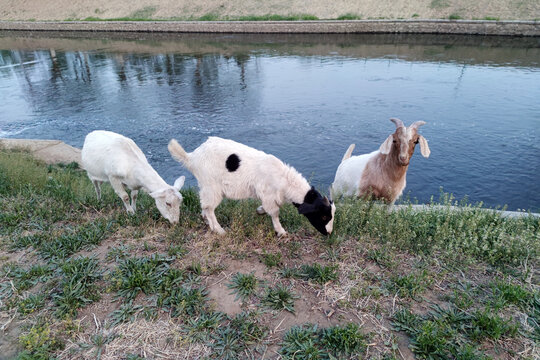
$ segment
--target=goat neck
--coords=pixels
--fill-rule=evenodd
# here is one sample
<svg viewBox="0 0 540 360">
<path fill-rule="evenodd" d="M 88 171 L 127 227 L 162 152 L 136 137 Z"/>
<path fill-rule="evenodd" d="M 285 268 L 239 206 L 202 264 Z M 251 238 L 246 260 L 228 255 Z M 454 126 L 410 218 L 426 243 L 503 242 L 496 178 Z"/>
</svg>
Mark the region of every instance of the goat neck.
<svg viewBox="0 0 540 360">
<path fill-rule="evenodd" d="M 149 193 L 157 191 L 170 187 L 159 175 L 149 164 L 145 164 L 145 166 L 139 166 L 135 168 L 135 172 L 134 177 L 139 180 L 141 186 Z"/>
<path fill-rule="evenodd" d="M 287 182 L 284 195 L 287 202 L 300 204 L 304 201 L 304 197 L 311 188 L 311 187 L 305 178 L 293 168 L 289 166 L 286 166 L 284 179 L 285 178 Z"/>
</svg>

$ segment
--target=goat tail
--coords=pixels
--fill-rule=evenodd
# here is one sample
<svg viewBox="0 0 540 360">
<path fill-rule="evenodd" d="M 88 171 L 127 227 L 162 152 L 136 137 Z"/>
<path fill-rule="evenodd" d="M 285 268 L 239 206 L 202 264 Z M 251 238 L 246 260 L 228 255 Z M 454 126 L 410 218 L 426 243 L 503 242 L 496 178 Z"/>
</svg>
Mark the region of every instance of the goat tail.
<svg viewBox="0 0 540 360">
<path fill-rule="evenodd" d="M 177 139 L 171 139 L 168 145 L 168 149 L 171 155 L 174 159 L 187 166 L 189 163 L 189 155 L 183 148 L 176 140 Z"/>
<path fill-rule="evenodd" d="M 351 144 L 344 155 L 341 161 L 342 162 L 350 158 L 355 147 L 355 144 Z"/>
</svg>

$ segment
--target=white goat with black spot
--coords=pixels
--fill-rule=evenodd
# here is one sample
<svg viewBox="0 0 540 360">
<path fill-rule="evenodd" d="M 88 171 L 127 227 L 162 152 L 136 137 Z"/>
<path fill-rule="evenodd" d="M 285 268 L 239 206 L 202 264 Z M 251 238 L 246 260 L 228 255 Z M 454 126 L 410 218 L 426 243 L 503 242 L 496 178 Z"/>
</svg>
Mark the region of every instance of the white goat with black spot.
<svg viewBox="0 0 540 360">
<path fill-rule="evenodd" d="M 274 228 L 279 237 L 286 234 L 279 220 L 279 209 L 285 202 L 293 203 L 301 214 L 305 215 L 314 227 L 321 233 L 326 235 L 332 232 L 335 205 L 310 186 L 306 179 L 293 168 L 285 164 L 276 157 L 234 141 L 217 137 L 209 137 L 207 141 L 202 144 L 191 153 L 187 153 L 174 139 L 170 141 L 168 148 L 172 156 L 194 174 L 198 181 L 202 214 L 212 231 L 222 234 L 225 232 L 216 219 L 214 211 L 224 197 L 232 199 L 256 198 L 262 200 L 262 206 L 257 209 L 258 214 L 266 213 L 271 216 Z"/>
</svg>

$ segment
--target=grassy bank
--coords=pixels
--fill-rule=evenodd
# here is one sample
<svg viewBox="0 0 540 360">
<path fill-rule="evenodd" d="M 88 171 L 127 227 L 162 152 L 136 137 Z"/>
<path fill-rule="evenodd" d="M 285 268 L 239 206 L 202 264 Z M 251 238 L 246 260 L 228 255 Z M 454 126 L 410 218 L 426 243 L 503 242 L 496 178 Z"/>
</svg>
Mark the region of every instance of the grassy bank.
<svg viewBox="0 0 540 360">
<path fill-rule="evenodd" d="M 535 0 L 478 0 L 473 2 L 465 0 L 400 0 L 356 1 L 338 0 L 331 2 L 320 0 L 305 1 L 295 0 L 285 1 L 229 0 L 208 0 L 197 2 L 182 0 L 163 0 L 158 2 L 151 0 L 141 0 L 136 2 L 124 0 L 118 0 L 113 3 L 103 0 L 96 0 L 81 2 L 69 2 L 58 0 L 50 0 L 46 2 L 16 2 L 9 0 L 0 0 L 0 20 L 49 21 L 95 19 L 111 20 L 109 19 L 150 21 L 161 20 L 251 20 L 348 19 L 439 19 L 534 20 L 540 18 L 540 4 Z"/>
<path fill-rule="evenodd" d="M 229 231 L 222 238 L 209 233 L 201 218 L 198 197 L 193 189 L 185 190 L 179 225 L 172 227 L 161 217 L 150 197 L 141 195 L 136 216 L 128 216 L 110 186 L 104 186 L 103 200 L 100 204 L 86 175 L 75 166 L 45 166 L 26 154 L 0 151 L 0 325 L 4 331 L 0 341 L 3 354 L 21 359 L 140 359 L 145 357 L 234 359 L 241 358 L 327 359 L 334 358 L 398 359 L 409 357 L 439 359 L 538 358 L 540 335 L 540 294 L 539 290 L 540 218 L 503 219 L 498 215 L 469 205 L 465 211 L 453 212 L 448 207 L 419 213 L 406 209 L 391 213 L 371 203 L 351 201 L 338 205 L 334 233 L 329 237 L 319 236 L 291 205 L 281 209 L 282 225 L 291 233 L 287 239 L 276 239 L 269 217 L 256 215 L 256 201 L 224 201 L 217 211 L 218 220 Z M 455 202 L 447 195 L 442 195 L 441 204 L 449 206 Z"/>
</svg>

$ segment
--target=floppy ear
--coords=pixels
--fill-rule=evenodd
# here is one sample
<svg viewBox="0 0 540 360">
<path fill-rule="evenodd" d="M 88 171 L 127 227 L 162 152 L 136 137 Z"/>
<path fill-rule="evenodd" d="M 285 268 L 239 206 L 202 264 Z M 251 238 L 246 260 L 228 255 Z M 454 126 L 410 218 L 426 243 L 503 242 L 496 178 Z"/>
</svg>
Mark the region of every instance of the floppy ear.
<svg viewBox="0 0 540 360">
<path fill-rule="evenodd" d="M 297 207 L 299 214 L 303 214 L 304 215 L 308 213 L 314 212 L 315 206 L 312 204 L 307 203 L 303 203 L 297 206 Z"/>
<path fill-rule="evenodd" d="M 313 204 L 318 197 L 320 196 L 318 192 L 315 189 L 313 185 L 310 190 L 306 193 L 304 200 L 304 203 Z"/>
<path fill-rule="evenodd" d="M 182 176 L 175 180 L 173 187 L 178 191 L 181 189 L 184 184 L 185 178 L 185 176 Z"/>
<path fill-rule="evenodd" d="M 160 197 L 164 197 L 168 189 L 163 189 L 159 190 L 149 193 L 150 196 L 155 199 Z"/>
<path fill-rule="evenodd" d="M 379 150 L 381 153 L 387 155 L 390 151 L 392 146 L 393 140 L 393 135 L 390 135 L 383 143 L 380 147 Z"/>
<path fill-rule="evenodd" d="M 424 136 L 419 135 L 419 141 L 421 152 L 422 155 L 426 158 L 428 158 L 430 154 L 430 151 L 427 140 L 423 137 Z"/>
</svg>

